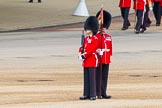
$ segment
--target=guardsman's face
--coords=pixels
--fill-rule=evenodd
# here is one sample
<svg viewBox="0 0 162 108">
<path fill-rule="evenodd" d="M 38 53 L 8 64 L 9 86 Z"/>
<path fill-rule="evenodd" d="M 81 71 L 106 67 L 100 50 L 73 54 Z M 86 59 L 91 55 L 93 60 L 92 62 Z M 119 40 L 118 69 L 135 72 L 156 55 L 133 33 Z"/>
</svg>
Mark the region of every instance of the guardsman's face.
<svg viewBox="0 0 162 108">
<path fill-rule="evenodd" d="M 100 31 L 100 32 L 105 33 L 106 32 L 106 28 L 102 28 Z"/>
<path fill-rule="evenodd" d="M 91 35 L 89 36 L 93 35 L 92 31 L 90 30 L 86 30 L 87 35 Z"/>
</svg>

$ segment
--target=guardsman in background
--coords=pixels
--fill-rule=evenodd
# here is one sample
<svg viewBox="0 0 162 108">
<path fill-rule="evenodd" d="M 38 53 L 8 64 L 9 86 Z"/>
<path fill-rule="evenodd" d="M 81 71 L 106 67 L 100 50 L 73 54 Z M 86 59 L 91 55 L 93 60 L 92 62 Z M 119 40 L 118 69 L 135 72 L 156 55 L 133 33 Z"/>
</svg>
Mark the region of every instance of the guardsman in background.
<svg viewBox="0 0 162 108">
<path fill-rule="evenodd" d="M 85 68 L 83 68 L 84 70 L 84 87 L 83 96 L 80 97 L 80 100 L 84 100 L 88 99 L 92 100 L 96 100 L 96 68 L 98 64 L 97 52 L 96 51 L 98 47 L 98 39 L 95 35 L 98 31 L 99 26 L 98 25 L 98 21 L 96 17 L 95 16 L 92 16 L 88 17 L 86 21 L 84 27 L 85 32 L 86 30 L 87 35 L 84 39 L 84 42 L 83 47 L 80 47 L 79 50 L 79 60 L 82 60 L 83 62 L 82 66 Z M 85 48 L 84 49 L 83 54 L 82 51 L 83 49 L 81 48 Z"/>
<path fill-rule="evenodd" d="M 121 11 L 121 15 L 123 19 L 123 26 L 121 30 L 125 30 L 128 29 L 129 26 L 131 26 L 129 19 L 128 19 L 130 7 L 131 7 L 131 0 L 120 0 L 119 5 Z"/>
<path fill-rule="evenodd" d="M 136 13 L 137 21 L 136 22 L 135 29 L 135 33 L 138 34 L 140 33 L 140 29 L 142 25 L 143 18 L 143 14 L 145 5 L 144 0 L 134 0 L 134 7 L 133 7 Z"/>
<path fill-rule="evenodd" d="M 160 4 L 162 0 L 153 0 L 154 5 L 153 6 L 153 11 L 155 18 L 156 22 L 156 26 L 160 26 L 161 20 L 161 8 Z"/>
<path fill-rule="evenodd" d="M 29 3 L 32 3 L 33 1 L 34 0 L 29 0 Z M 38 3 L 41 3 L 41 0 L 38 0 Z"/>
<path fill-rule="evenodd" d="M 96 91 L 98 99 L 102 99 L 102 98 L 106 99 L 110 99 L 112 97 L 108 95 L 107 96 L 106 90 L 107 92 L 108 75 L 109 71 L 109 67 L 110 61 L 112 54 L 112 39 L 111 35 L 107 34 L 106 31 L 109 27 L 111 23 L 111 18 L 112 18 L 110 13 L 105 10 L 102 10 L 102 9 L 96 14 L 96 18 L 97 17 L 99 21 L 101 16 L 102 16 L 104 17 L 100 19 L 103 19 L 102 24 L 98 23 L 100 24 L 99 31 L 96 35 L 98 38 L 99 44 L 97 52 L 98 52 L 99 56 L 98 59 L 99 57 L 99 64 L 96 70 Z"/>
<path fill-rule="evenodd" d="M 145 9 L 144 14 L 143 23 L 141 27 L 143 29 L 139 32 L 144 33 L 142 32 L 146 31 L 146 27 L 149 27 L 151 23 L 151 21 L 149 17 L 149 11 L 153 11 L 153 7 L 152 2 L 151 0 L 144 0 L 145 4 Z"/>
</svg>

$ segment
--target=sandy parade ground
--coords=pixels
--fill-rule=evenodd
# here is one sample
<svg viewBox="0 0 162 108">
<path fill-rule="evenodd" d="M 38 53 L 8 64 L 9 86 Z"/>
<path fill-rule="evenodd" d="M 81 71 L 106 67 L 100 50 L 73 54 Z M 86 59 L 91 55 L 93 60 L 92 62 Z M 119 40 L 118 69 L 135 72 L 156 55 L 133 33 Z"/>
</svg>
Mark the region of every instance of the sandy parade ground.
<svg viewBox="0 0 162 108">
<path fill-rule="evenodd" d="M 155 27 L 154 16 L 151 16 L 152 24 L 144 34 L 134 34 L 133 29 L 134 14 L 129 17 L 133 25 L 126 31 L 120 31 L 122 22 L 121 18 L 113 18 L 112 24 L 109 31 L 113 38 L 113 53 L 112 62 L 110 66 L 109 81 L 107 93 L 112 96 L 112 99 L 106 100 L 105 99 L 93 101 L 88 100 L 84 101 L 79 100 L 79 96 L 81 96 L 83 91 L 83 76 L 81 62 L 77 58 L 78 53 L 77 51 L 80 44 L 80 40 L 82 28 L 82 24 L 70 26 L 53 27 L 45 29 L 36 29 L 24 32 L 16 32 L 0 33 L 0 108 L 162 108 L 162 35 L 162 27 Z M 46 24 L 47 19 L 51 20 L 49 17 L 43 20 L 42 16 L 42 22 L 33 19 L 31 23 L 25 23 L 25 21 L 20 20 L 20 28 L 38 27 Z M 5 23 L 3 25 L 1 20 L 1 31 L 14 30 L 19 28 L 17 25 L 16 19 L 10 23 Z M 25 6 L 29 5 L 27 1 L 19 0 L 1 0 L 0 5 L 4 4 L 1 8 L 11 1 L 9 6 L 16 6 L 15 1 L 21 8 L 20 4 Z M 50 6 L 51 0 L 46 0 L 40 4 L 34 3 L 29 6 L 32 11 L 31 5 L 46 5 Z M 114 16 L 119 15 L 118 10 L 113 13 Z M 72 23 L 79 22 L 74 18 Z M 87 0 L 88 3 L 93 1 L 91 0 Z M 59 21 L 58 19 L 58 24 L 62 25 Z M 25 9 L 22 5 L 21 9 Z M 91 12 L 92 15 L 95 11 Z M 40 15 L 45 16 L 39 13 L 37 13 Z M 24 17 L 24 13 L 21 18 Z M 50 8 L 49 6 L 46 11 Z M 15 7 L 14 9 L 19 9 Z"/>
<path fill-rule="evenodd" d="M 38 27 L 47 26 L 52 26 L 68 24 L 85 21 L 86 17 L 80 17 L 74 16 L 72 15 L 76 8 L 78 3 L 79 3 L 79 0 L 68 0 L 68 2 L 65 1 L 67 0 L 42 0 L 42 3 L 37 3 L 37 0 L 32 0 L 35 2 L 33 3 L 28 3 L 28 0 L 0 0 L 0 14 L 1 12 L 0 19 L 0 31 L 5 31 L 19 29 L 33 28 Z M 90 15 L 96 15 L 97 11 L 99 11 L 101 7 L 102 4 L 104 8 L 104 9 L 109 10 L 112 14 L 112 16 L 119 16 L 120 13 L 117 0 L 94 0 L 86 0 L 86 4 Z M 131 11 L 132 13 L 132 8 Z"/>
</svg>

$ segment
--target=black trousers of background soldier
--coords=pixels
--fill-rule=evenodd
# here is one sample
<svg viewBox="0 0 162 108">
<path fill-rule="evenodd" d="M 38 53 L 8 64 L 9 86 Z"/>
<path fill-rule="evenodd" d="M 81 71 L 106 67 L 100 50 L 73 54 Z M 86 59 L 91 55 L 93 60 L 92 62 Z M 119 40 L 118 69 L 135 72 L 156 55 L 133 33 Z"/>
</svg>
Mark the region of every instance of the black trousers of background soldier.
<svg viewBox="0 0 162 108">
<path fill-rule="evenodd" d="M 161 7 L 161 17 L 162 15 L 162 5 Z"/>
<path fill-rule="evenodd" d="M 135 29 L 136 31 L 134 32 L 139 33 L 140 31 L 140 29 L 142 25 L 143 11 L 144 10 L 137 10 L 136 13 L 137 19 Z"/>
<path fill-rule="evenodd" d="M 141 26 L 142 30 L 141 32 L 143 33 L 146 29 L 146 27 L 149 27 L 151 23 L 151 20 L 149 18 L 149 6 L 147 4 L 145 7 L 146 12 L 145 10 L 143 21 L 143 25 Z"/>
<path fill-rule="evenodd" d="M 29 0 L 29 3 L 32 3 L 33 1 L 34 0 Z M 41 0 L 38 0 L 38 3 L 41 3 Z"/>
<path fill-rule="evenodd" d="M 120 8 L 122 17 L 123 19 L 123 25 L 122 30 L 124 30 L 129 29 L 127 28 L 131 25 L 129 20 L 128 17 L 130 8 Z"/>
<path fill-rule="evenodd" d="M 160 26 L 161 20 L 161 9 L 160 2 L 154 2 L 153 10 L 156 21 L 156 26 Z"/>
</svg>

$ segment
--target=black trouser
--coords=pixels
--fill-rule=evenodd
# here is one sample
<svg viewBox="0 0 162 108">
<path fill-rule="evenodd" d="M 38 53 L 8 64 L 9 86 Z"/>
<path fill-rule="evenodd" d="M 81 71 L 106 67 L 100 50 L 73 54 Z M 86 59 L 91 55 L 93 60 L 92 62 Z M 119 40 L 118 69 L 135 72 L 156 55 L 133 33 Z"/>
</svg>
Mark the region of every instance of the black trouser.
<svg viewBox="0 0 162 108">
<path fill-rule="evenodd" d="M 130 8 L 120 8 L 122 17 L 123 19 L 123 28 L 128 28 L 129 25 L 130 27 L 130 23 L 128 18 L 129 14 L 129 12 Z"/>
<path fill-rule="evenodd" d="M 96 72 L 96 92 L 97 96 L 99 96 L 106 95 L 107 85 L 108 78 L 109 68 L 109 64 L 102 64 L 102 67 L 101 66 L 97 67 Z M 101 68 L 102 68 L 102 72 L 101 73 Z"/>
<path fill-rule="evenodd" d="M 140 29 L 142 25 L 143 14 L 143 10 L 136 10 L 136 14 L 137 18 L 135 29 L 138 31 L 140 31 Z"/>
<path fill-rule="evenodd" d="M 161 9 L 160 2 L 154 2 L 153 11 L 156 21 L 156 24 L 160 24 L 161 22 Z"/>
<path fill-rule="evenodd" d="M 93 97 L 96 96 L 96 67 L 87 67 L 89 68 L 85 67 L 84 68 L 84 89 L 83 96 Z"/>
<path fill-rule="evenodd" d="M 162 5 L 161 7 L 161 17 L 162 15 Z"/>
<path fill-rule="evenodd" d="M 149 12 L 149 6 L 147 4 L 145 7 L 146 10 L 144 14 L 143 24 L 142 25 L 142 29 L 146 30 L 146 26 L 147 24 L 150 20 L 148 16 Z"/>
</svg>

